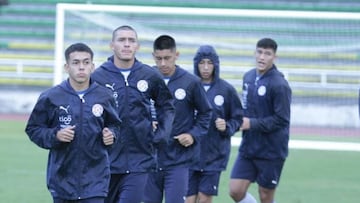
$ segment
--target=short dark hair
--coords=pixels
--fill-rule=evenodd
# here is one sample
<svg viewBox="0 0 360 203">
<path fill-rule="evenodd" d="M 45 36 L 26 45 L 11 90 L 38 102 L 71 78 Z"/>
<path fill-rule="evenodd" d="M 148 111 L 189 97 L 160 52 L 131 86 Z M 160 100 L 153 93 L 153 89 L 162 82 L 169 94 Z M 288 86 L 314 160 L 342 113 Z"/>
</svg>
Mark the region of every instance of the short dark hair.
<svg viewBox="0 0 360 203">
<path fill-rule="evenodd" d="M 112 42 L 115 38 L 116 32 L 120 30 L 130 30 L 134 32 L 136 36 L 136 38 L 138 37 L 137 34 L 136 30 L 132 27 L 128 25 L 123 25 L 118 27 L 113 31 L 112 36 Z"/>
<path fill-rule="evenodd" d="M 275 42 L 276 41 L 270 38 L 262 38 L 264 39 L 260 39 L 257 43 L 256 47 L 259 48 L 268 48 L 273 49 L 276 54 L 277 48 L 277 43 Z"/>
<path fill-rule="evenodd" d="M 83 43 L 75 43 L 71 45 L 65 50 L 65 57 L 66 61 L 68 61 L 70 57 L 70 54 L 77 51 L 78 52 L 86 52 L 90 54 L 91 56 L 91 60 L 93 60 L 93 58 L 94 54 L 91 48 L 87 45 Z"/>
<path fill-rule="evenodd" d="M 162 50 L 167 49 L 176 50 L 176 43 L 174 38 L 168 35 L 162 35 L 155 39 L 155 40 L 153 44 L 153 50 Z"/>
</svg>

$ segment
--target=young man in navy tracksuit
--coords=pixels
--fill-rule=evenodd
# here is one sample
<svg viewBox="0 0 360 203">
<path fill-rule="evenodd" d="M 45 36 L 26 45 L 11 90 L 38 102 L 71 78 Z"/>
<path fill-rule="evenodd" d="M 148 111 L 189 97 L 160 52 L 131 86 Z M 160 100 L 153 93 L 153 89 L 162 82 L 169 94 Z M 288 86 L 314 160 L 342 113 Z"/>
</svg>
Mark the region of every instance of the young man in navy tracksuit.
<svg viewBox="0 0 360 203">
<path fill-rule="evenodd" d="M 47 90 L 41 94 L 30 116 L 25 130 L 31 140 L 42 148 L 49 149 L 49 155 L 47 171 L 47 186 L 54 200 L 54 203 L 65 203 L 69 202 L 86 203 L 103 203 L 108 193 L 108 186 L 110 179 L 110 165 L 108 153 L 108 146 L 112 145 L 115 137 L 119 136 L 117 127 L 121 122 L 115 108 L 115 101 L 110 91 L 90 80 L 90 75 L 94 68 L 93 59 L 93 51 L 86 45 L 79 42 L 68 47 L 65 52 L 66 63 L 65 68 L 69 75 L 68 79 L 64 81 L 60 84 Z"/>
<path fill-rule="evenodd" d="M 111 48 L 114 54 L 91 75 L 94 80 L 112 91 L 117 103 L 117 110 L 122 122 L 120 136 L 110 151 L 111 165 L 111 178 L 109 195 L 105 202 L 112 203 L 139 203 L 141 202 L 148 174 L 155 164 L 155 159 L 154 159 L 156 148 L 168 141 L 174 115 L 174 108 L 172 95 L 165 84 L 160 73 L 154 68 L 142 63 L 135 58 L 135 54 L 139 48 L 137 33 L 132 27 L 125 25 L 114 29 L 111 44 Z M 152 127 L 151 100 L 154 101 L 156 114 L 158 115 L 158 126 L 155 132 Z"/>
<path fill-rule="evenodd" d="M 153 48 L 153 56 L 158 68 L 163 75 L 163 78 L 172 94 L 175 100 L 175 107 L 176 111 L 170 138 L 167 145 L 159 145 L 157 156 L 157 164 L 156 171 L 150 174 L 145 190 L 144 199 L 144 203 L 161 203 L 165 192 L 165 203 L 184 203 L 184 199 L 186 195 L 188 181 L 189 167 L 193 161 L 199 157 L 199 137 L 205 136 L 208 130 L 212 112 L 211 106 L 206 97 L 206 94 L 199 78 L 179 67 L 175 63 L 180 53 L 176 49 L 176 45 L 175 41 L 171 36 L 165 35 L 161 35 L 154 41 Z"/>
<path fill-rule="evenodd" d="M 187 194 L 186 203 L 195 203 L 199 202 L 208 203 L 212 203 L 212 196 L 218 195 L 218 190 L 221 171 L 225 170 L 229 159 L 231 144 L 231 137 L 238 131 L 242 121 L 242 107 L 238 93 L 232 85 L 220 78 L 220 64 L 219 57 L 213 47 L 209 45 L 204 45 L 199 47 L 196 53 L 193 61 L 194 67 L 194 73 L 201 78 L 203 87 L 206 91 L 207 98 L 212 105 L 213 111 L 211 122 L 207 135 L 200 138 L 200 159 L 190 167 L 189 180 L 189 188 Z"/>
<path fill-rule="evenodd" d="M 244 113 L 243 122 L 240 129 L 243 133 L 243 138 L 239 150 L 238 156 L 233 167 L 230 183 L 230 194 L 235 202 L 245 203 L 254 202 L 252 196 L 246 194 L 250 183 L 256 181 L 259 187 L 259 194 L 261 203 L 273 203 L 276 189 L 279 183 L 282 170 L 285 160 L 288 154 L 288 148 L 290 119 L 291 89 L 283 74 L 278 70 L 274 63 L 276 58 L 277 44 L 273 39 L 265 38 L 258 41 L 255 52 L 256 68 L 252 69 L 246 73 L 243 78 L 243 103 Z"/>
</svg>

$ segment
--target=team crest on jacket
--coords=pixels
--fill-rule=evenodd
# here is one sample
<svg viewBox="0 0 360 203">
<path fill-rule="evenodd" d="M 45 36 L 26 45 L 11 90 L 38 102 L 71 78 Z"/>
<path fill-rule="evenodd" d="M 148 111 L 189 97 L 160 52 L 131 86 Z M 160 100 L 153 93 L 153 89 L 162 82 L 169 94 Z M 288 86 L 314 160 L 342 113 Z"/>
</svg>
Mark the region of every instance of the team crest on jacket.
<svg viewBox="0 0 360 203">
<path fill-rule="evenodd" d="M 94 104 L 92 107 L 92 112 L 95 117 L 98 117 L 102 116 L 104 109 L 102 105 L 98 104 Z"/>
<path fill-rule="evenodd" d="M 258 89 L 258 95 L 260 96 L 264 96 L 266 93 L 266 87 L 262 85 L 262 87 L 261 85 Z"/>
<path fill-rule="evenodd" d="M 216 95 L 214 98 L 214 103 L 218 106 L 222 106 L 224 102 L 224 97 L 221 95 Z"/>
<path fill-rule="evenodd" d="M 183 100 L 186 96 L 186 91 L 184 89 L 180 88 L 176 90 L 175 93 L 175 98 L 179 100 Z"/>
<path fill-rule="evenodd" d="M 140 92 L 144 92 L 147 91 L 148 87 L 148 82 L 145 80 L 139 80 L 137 83 L 137 88 Z"/>
</svg>

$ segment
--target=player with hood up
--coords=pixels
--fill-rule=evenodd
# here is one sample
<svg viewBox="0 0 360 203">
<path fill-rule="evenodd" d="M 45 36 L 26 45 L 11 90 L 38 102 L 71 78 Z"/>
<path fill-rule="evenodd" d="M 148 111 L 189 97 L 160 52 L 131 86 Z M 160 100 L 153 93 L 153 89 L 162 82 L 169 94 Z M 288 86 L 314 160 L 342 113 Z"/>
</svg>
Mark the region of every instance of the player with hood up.
<svg viewBox="0 0 360 203">
<path fill-rule="evenodd" d="M 220 66 L 219 57 L 214 48 L 209 45 L 204 45 L 199 47 L 194 58 L 194 73 L 201 78 L 202 84 L 206 92 L 207 97 L 213 108 L 213 112 L 208 132 L 205 136 L 201 137 L 200 146 L 200 159 L 190 167 L 189 178 L 189 186 L 187 194 L 186 203 L 204 202 L 208 203 L 212 203 L 212 196 L 218 195 L 218 189 L 221 172 L 226 169 L 229 158 L 231 146 L 231 137 L 238 131 L 242 121 L 242 106 L 237 91 L 231 84 L 220 78 Z"/>
</svg>

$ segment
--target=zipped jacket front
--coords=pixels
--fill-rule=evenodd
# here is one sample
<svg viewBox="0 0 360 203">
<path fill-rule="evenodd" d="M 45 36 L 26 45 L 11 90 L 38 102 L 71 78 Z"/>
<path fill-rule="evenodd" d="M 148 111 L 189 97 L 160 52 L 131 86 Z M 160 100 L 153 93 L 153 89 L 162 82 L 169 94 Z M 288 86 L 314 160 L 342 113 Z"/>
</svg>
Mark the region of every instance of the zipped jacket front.
<svg viewBox="0 0 360 203">
<path fill-rule="evenodd" d="M 41 94 L 30 116 L 25 130 L 31 140 L 40 147 L 49 150 L 47 170 L 47 186 L 53 197 L 62 199 L 73 200 L 95 197 L 106 197 L 108 190 L 108 186 L 110 179 L 110 163 L 108 153 L 108 147 L 104 145 L 102 137 L 102 131 L 104 127 L 109 127 L 117 137 L 120 130 L 117 129 L 121 122 L 117 114 L 115 107 L 115 102 L 110 92 L 96 83 L 92 83 L 81 99 L 66 80 L 61 84 L 49 89 Z M 70 143 L 60 142 L 56 137 L 57 131 L 68 126 L 75 126 L 75 133 L 74 138 Z"/>
<path fill-rule="evenodd" d="M 241 145 L 239 149 L 240 155 L 252 158 L 267 159 L 271 160 L 276 159 L 285 159 L 288 154 L 288 146 L 290 121 L 291 89 L 283 74 L 274 66 L 266 72 L 266 73 L 257 79 L 256 69 L 252 69 L 245 74 L 243 80 L 243 98 L 244 116 L 250 118 L 250 130 L 243 130 L 243 137 Z"/>
<path fill-rule="evenodd" d="M 206 135 L 200 138 L 201 148 L 199 161 L 191 166 L 191 170 L 204 171 L 221 171 L 226 169 L 230 154 L 231 146 L 231 138 L 239 129 L 242 122 L 242 117 L 243 111 L 239 96 L 235 88 L 228 82 L 220 78 L 220 64 L 218 56 L 214 48 L 208 45 L 203 45 L 198 50 L 194 58 L 194 74 L 200 77 L 201 76 L 199 70 L 198 65 L 202 59 L 210 59 L 214 67 L 213 72 L 213 81 L 209 84 L 209 88 L 206 92 L 207 97 L 212 106 L 213 111 L 209 129 Z M 226 121 L 226 131 L 219 131 L 216 127 L 215 122 L 218 117 Z"/>
<path fill-rule="evenodd" d="M 205 136 L 208 130 L 212 113 L 212 108 L 206 97 L 205 92 L 201 84 L 200 78 L 196 77 L 178 66 L 176 66 L 175 73 L 171 76 L 167 85 L 175 100 L 175 107 L 176 111 L 169 142 L 167 146 L 160 147 L 158 153 L 158 169 L 166 169 L 176 167 L 189 167 L 193 162 L 198 160 L 200 154 L 199 137 Z M 188 133 L 192 135 L 194 139 L 194 144 L 188 147 L 183 146 L 173 137 L 183 133 Z M 156 118 L 160 118 L 158 114 Z"/>
<path fill-rule="evenodd" d="M 121 73 L 118 67 L 115 66 L 113 56 L 94 71 L 91 77 L 97 82 L 111 90 L 117 102 L 117 110 L 122 122 L 120 136 L 116 144 L 111 149 L 110 155 L 111 157 L 111 172 L 114 174 L 120 174 L 136 172 L 149 172 L 155 165 L 154 155 L 157 147 L 168 142 L 174 116 L 174 108 L 172 95 L 163 80 L 159 71 L 136 60 L 130 69 L 131 71 L 126 80 Z M 157 130 L 153 132 L 151 109 L 151 100 L 154 102 L 159 124 Z"/>
</svg>

